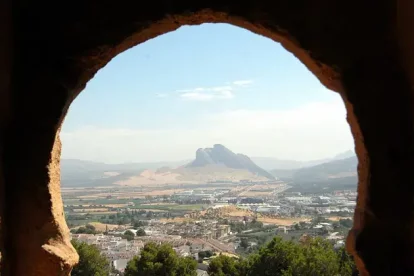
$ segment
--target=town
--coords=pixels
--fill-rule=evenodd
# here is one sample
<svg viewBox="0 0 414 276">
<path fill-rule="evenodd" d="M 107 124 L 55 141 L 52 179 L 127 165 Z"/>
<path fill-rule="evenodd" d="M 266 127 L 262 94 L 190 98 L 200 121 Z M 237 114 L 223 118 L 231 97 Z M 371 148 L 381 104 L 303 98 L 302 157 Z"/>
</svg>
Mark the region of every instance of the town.
<svg viewBox="0 0 414 276">
<path fill-rule="evenodd" d="M 210 260 L 216 256 L 223 254 L 235 257 L 248 255 L 276 236 L 289 240 L 299 241 L 305 237 L 321 237 L 329 241 L 336 247 L 342 247 L 347 234 L 353 222 L 352 218 L 356 202 L 356 191 L 348 190 L 340 190 L 324 193 L 313 193 L 289 192 L 290 185 L 282 181 L 273 181 L 268 183 L 211 183 L 195 186 L 175 186 L 154 188 L 150 190 L 136 187 L 102 188 L 78 188 L 62 189 L 66 219 L 71 231 L 72 239 L 96 245 L 104 256 L 111 262 L 114 270 L 122 274 L 129 260 L 140 253 L 145 244 L 149 242 L 162 243 L 170 243 L 179 256 L 190 256 L 198 261 L 198 272 L 201 276 L 206 270 Z"/>
</svg>

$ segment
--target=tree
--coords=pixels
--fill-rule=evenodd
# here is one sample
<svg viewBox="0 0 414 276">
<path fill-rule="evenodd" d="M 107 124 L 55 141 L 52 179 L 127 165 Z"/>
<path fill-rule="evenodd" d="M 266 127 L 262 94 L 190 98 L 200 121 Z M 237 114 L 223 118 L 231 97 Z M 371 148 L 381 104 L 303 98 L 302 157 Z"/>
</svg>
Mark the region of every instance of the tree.
<svg viewBox="0 0 414 276">
<path fill-rule="evenodd" d="M 124 232 L 123 237 L 124 238 L 128 240 L 129 241 L 134 239 L 135 235 L 132 231 L 128 230 Z"/>
<path fill-rule="evenodd" d="M 233 258 L 223 255 L 219 255 L 211 260 L 208 269 L 208 275 L 213 276 L 241 276 L 241 270 L 239 266 L 239 262 Z"/>
<path fill-rule="evenodd" d="M 285 274 L 290 268 L 294 259 L 298 257 L 299 253 L 299 246 L 291 241 L 283 241 L 280 237 L 276 237 L 265 246 L 261 248 L 257 254 L 251 255 L 250 259 L 251 263 L 248 273 L 248 275 L 270 275 L 281 276 Z"/>
<path fill-rule="evenodd" d="M 78 253 L 79 257 L 79 262 L 73 269 L 71 275 L 74 276 L 109 276 L 110 265 L 108 261 L 105 257 L 101 255 L 97 247 L 93 245 L 89 245 L 85 243 L 76 241 L 77 240 L 72 240 L 72 244 Z"/>
<path fill-rule="evenodd" d="M 240 243 L 240 247 L 244 248 L 245 249 L 249 246 L 248 241 L 246 238 L 242 238 Z"/>
<path fill-rule="evenodd" d="M 128 262 L 125 272 L 125 276 L 155 276 L 159 275 L 166 276 L 195 276 L 197 275 L 196 271 L 197 265 L 196 261 L 191 258 L 186 258 L 178 257 L 176 253 L 169 244 L 158 245 L 154 243 L 149 243 L 144 246 L 140 256 L 137 256 Z"/>
<path fill-rule="evenodd" d="M 317 275 L 324 276 L 339 275 L 339 263 L 336 252 L 334 250 L 333 246 L 327 241 L 320 238 L 315 238 L 308 241 L 308 242 L 301 245 L 297 255 L 292 261 L 290 269 L 287 271 L 293 272 L 292 275 L 297 275 L 310 276 Z"/>
<path fill-rule="evenodd" d="M 196 276 L 197 274 L 197 264 L 195 260 L 193 258 L 189 257 L 179 257 L 178 260 L 178 264 L 177 268 L 175 272 L 175 275 L 180 276 Z"/>
<path fill-rule="evenodd" d="M 94 226 L 89 224 L 88 224 L 84 227 L 80 227 L 74 232 L 77 234 L 84 234 L 82 233 L 91 234 L 96 234 L 97 232 Z"/>
<path fill-rule="evenodd" d="M 352 256 L 347 253 L 345 249 L 345 247 L 341 247 L 337 252 L 337 254 L 339 261 L 339 271 L 341 276 L 344 275 L 350 275 L 348 276 L 355 275 L 359 275 L 359 274 Z"/>
<path fill-rule="evenodd" d="M 139 236 L 146 236 L 146 233 L 144 229 L 141 228 L 140 227 L 137 231 L 136 235 Z"/>
<path fill-rule="evenodd" d="M 353 224 L 353 221 L 350 219 L 340 219 L 339 222 L 340 225 L 347 228 L 352 228 Z"/>
<path fill-rule="evenodd" d="M 149 224 L 145 221 L 136 221 L 135 223 L 134 221 L 133 228 L 137 230 L 138 228 L 144 226 L 148 225 Z"/>
<path fill-rule="evenodd" d="M 207 251 L 202 251 L 198 252 L 198 258 L 202 260 L 203 259 L 207 257 L 208 258 L 212 256 L 213 256 L 213 252 L 209 250 L 205 250 Z"/>
<path fill-rule="evenodd" d="M 248 265 L 242 266 L 246 272 L 242 275 L 254 276 L 252 275 L 263 276 L 267 275 L 284 276 L 312 276 L 316 275 L 321 276 L 330 276 L 335 275 L 348 276 L 355 275 L 356 269 L 352 259 L 349 255 L 336 252 L 332 244 L 327 241 L 320 238 L 310 238 L 304 239 L 299 243 L 295 243 L 291 241 L 283 241 L 280 237 L 276 237 L 269 243 L 260 249 L 258 253 L 251 256 L 248 261 Z"/>
</svg>

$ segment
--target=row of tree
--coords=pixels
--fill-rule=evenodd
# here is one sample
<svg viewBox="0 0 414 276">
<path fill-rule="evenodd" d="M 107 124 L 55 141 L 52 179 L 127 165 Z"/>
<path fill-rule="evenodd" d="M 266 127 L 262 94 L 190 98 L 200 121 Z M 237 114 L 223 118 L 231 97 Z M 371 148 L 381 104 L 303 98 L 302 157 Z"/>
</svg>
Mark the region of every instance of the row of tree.
<svg viewBox="0 0 414 276">
<path fill-rule="evenodd" d="M 244 259 L 220 255 L 211 259 L 208 269 L 209 276 L 293 276 L 297 275 L 304 276 L 356 276 L 358 272 L 352 259 L 343 248 L 336 251 L 330 242 L 317 238 L 308 238 L 298 243 L 283 240 L 276 236 L 272 241 L 265 245 L 256 253 Z M 124 276 L 197 276 L 197 263 L 192 257 L 180 257 L 169 244 L 163 244 L 147 243 L 139 255 L 128 262 Z M 110 266 L 107 260 L 100 255 L 96 247 L 74 241 L 73 243 L 80 256 L 80 263 L 73 269 L 72 276 L 104 276 L 109 275 Z"/>
<path fill-rule="evenodd" d="M 299 243 L 291 241 L 285 241 L 277 237 L 264 246 L 256 253 L 251 255 L 245 259 L 237 259 L 221 256 L 212 260 L 209 266 L 209 275 L 218 276 L 230 275 L 233 276 L 265 276 L 269 275 L 282 276 L 291 276 L 295 275 L 308 276 L 320 275 L 325 276 L 348 276 L 359 275 L 351 256 L 347 254 L 344 248 L 335 250 L 331 243 L 320 238 L 308 238 Z"/>
</svg>

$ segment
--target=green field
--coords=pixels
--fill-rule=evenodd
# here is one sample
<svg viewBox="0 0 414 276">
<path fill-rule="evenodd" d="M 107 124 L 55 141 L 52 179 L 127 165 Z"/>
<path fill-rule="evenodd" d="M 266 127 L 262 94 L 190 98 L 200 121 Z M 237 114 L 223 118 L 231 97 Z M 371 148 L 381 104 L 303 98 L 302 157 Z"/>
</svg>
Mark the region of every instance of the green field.
<svg viewBox="0 0 414 276">
<path fill-rule="evenodd" d="M 168 210 L 175 211 L 173 210 L 180 211 L 200 211 L 208 206 L 200 204 L 186 205 L 156 205 L 144 204 L 140 204 L 130 208 L 137 209 L 148 209 L 163 210 L 170 211 Z"/>
<path fill-rule="evenodd" d="M 64 204 L 67 205 L 96 205 L 115 204 L 127 204 L 128 202 L 132 202 L 136 205 L 140 204 L 143 200 L 141 199 L 106 199 L 102 198 L 100 199 L 84 199 L 86 200 L 80 199 L 63 199 Z"/>
</svg>

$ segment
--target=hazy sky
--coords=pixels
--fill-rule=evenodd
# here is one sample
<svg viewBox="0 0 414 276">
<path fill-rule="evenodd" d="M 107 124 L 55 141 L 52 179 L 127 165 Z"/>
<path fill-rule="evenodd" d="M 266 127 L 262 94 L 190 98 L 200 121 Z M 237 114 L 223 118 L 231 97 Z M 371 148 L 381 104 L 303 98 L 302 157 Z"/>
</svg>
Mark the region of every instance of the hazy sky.
<svg viewBox="0 0 414 276">
<path fill-rule="evenodd" d="M 246 30 L 226 24 L 205 24 L 200 26 L 184 27 L 146 42 L 117 56 L 104 68 L 99 71 L 72 105 L 65 120 L 61 135 L 63 146 L 62 157 L 115 163 L 120 162 L 165 161 L 190 159 L 194 157 L 196 149 L 220 143 L 234 151 L 253 156 L 273 157 L 283 159 L 309 160 L 328 157 L 353 148 L 353 140 L 345 118 L 346 114 L 343 103 L 338 94 L 328 90 L 292 55 L 275 42 Z"/>
</svg>

